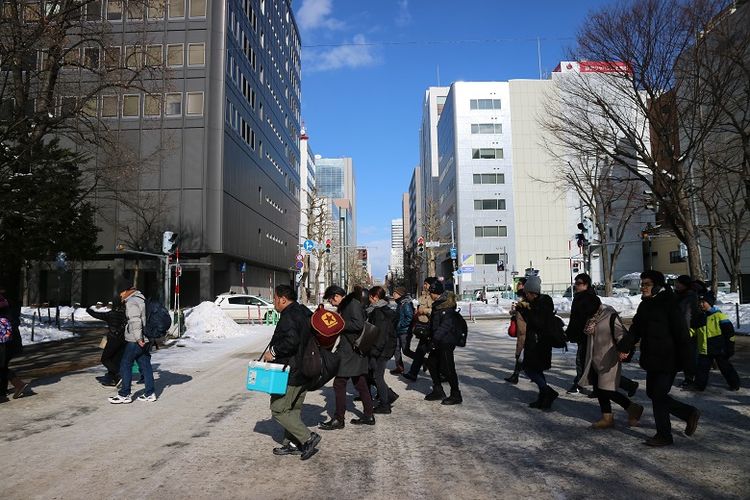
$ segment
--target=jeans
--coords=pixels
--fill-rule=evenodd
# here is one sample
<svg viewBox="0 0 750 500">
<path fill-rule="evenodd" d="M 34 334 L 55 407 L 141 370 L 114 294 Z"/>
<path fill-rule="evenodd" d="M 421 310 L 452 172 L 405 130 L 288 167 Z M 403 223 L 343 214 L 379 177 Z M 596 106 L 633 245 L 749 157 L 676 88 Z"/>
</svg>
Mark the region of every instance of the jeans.
<svg viewBox="0 0 750 500">
<path fill-rule="evenodd" d="M 441 374 L 445 376 L 451 388 L 451 395 L 455 395 L 460 394 L 454 358 L 454 346 L 439 346 L 430 353 L 428 367 L 433 385 L 433 390 L 437 389 L 442 392 Z"/>
<path fill-rule="evenodd" d="M 150 359 L 150 344 L 148 343 L 143 347 L 133 342 L 127 342 L 122 357 L 120 368 L 120 372 L 122 384 L 118 394 L 122 396 L 129 396 L 131 392 L 132 376 L 132 366 L 133 362 L 137 363 L 140 371 L 144 378 L 145 386 L 145 391 L 144 395 L 148 396 L 154 393 L 154 383 L 153 372 Z"/>
<path fill-rule="evenodd" d="M 411 335 L 407 333 L 397 335 L 397 343 L 396 350 L 394 354 L 394 358 L 396 366 L 397 367 L 404 365 L 403 361 L 402 352 L 407 356 L 411 352 L 410 347 L 411 339 Z"/>
<path fill-rule="evenodd" d="M 310 432 L 301 419 L 301 410 L 305 400 L 306 392 L 304 386 L 288 386 L 285 395 L 271 395 L 270 406 L 273 418 L 284 428 L 284 436 L 282 444 L 287 445 L 292 441 L 298 446 L 304 444 L 310 437 Z"/>
<path fill-rule="evenodd" d="M 695 375 L 695 384 L 700 389 L 704 389 L 707 385 L 710 373 L 712 362 L 715 360 L 720 371 L 730 387 L 739 387 L 740 383 L 740 379 L 737 372 L 726 356 L 722 355 L 698 355 L 697 369 Z"/>
<path fill-rule="evenodd" d="M 531 381 L 535 383 L 538 387 L 540 391 L 547 386 L 546 380 L 543 372 L 526 369 L 525 368 L 524 372 Z"/>
<path fill-rule="evenodd" d="M 381 406 L 388 407 L 390 404 L 389 398 L 390 394 L 390 390 L 384 379 L 384 376 L 388 359 L 380 358 L 369 358 L 369 365 L 377 391 Z"/>
<path fill-rule="evenodd" d="M 369 417 L 373 416 L 373 403 L 367 382 L 366 374 L 350 377 L 343 377 L 335 376 L 333 385 L 335 396 L 335 418 L 343 422 L 346 408 L 346 388 L 347 382 L 350 378 L 362 400 L 365 416 Z"/>
<path fill-rule="evenodd" d="M 671 430 L 670 413 L 685 421 L 689 418 L 696 408 L 673 399 L 669 394 L 677 373 L 647 372 L 646 377 L 646 388 L 648 397 L 652 400 L 653 412 L 658 436 L 670 439 L 672 437 Z"/>
</svg>

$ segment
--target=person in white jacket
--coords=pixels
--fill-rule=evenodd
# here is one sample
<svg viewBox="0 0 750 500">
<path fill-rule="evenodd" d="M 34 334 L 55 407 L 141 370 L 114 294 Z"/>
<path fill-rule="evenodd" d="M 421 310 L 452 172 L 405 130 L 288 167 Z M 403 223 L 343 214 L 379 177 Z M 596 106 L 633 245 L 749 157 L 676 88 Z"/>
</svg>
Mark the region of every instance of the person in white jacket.
<svg viewBox="0 0 750 500">
<path fill-rule="evenodd" d="M 143 331 L 146 321 L 146 300 L 143 294 L 135 288 L 130 280 L 122 279 L 118 282 L 118 291 L 121 299 L 125 305 L 127 320 L 125 335 L 126 344 L 120 367 L 121 385 L 117 395 L 107 399 L 111 404 L 126 404 L 132 402 L 131 388 L 132 378 L 132 366 L 134 362 L 138 364 L 139 369 L 144 378 L 145 390 L 143 394 L 138 397 L 138 401 L 155 402 L 156 398 L 154 387 L 153 371 L 150 359 L 150 345 L 148 339 L 144 336 Z"/>
</svg>

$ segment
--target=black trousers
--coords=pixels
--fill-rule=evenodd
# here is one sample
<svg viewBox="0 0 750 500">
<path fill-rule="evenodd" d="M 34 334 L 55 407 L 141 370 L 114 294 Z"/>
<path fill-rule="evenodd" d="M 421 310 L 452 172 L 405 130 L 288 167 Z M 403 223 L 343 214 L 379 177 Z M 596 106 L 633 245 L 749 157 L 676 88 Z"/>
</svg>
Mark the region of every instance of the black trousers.
<svg viewBox="0 0 750 500">
<path fill-rule="evenodd" d="M 440 346 L 430 352 L 428 366 L 434 389 L 442 390 L 441 375 L 444 375 L 450 386 L 451 394 L 459 394 L 459 390 L 458 379 L 455 367 L 454 354 L 455 347 L 451 346 Z"/>
<path fill-rule="evenodd" d="M 124 338 L 119 336 L 115 336 L 108 334 L 107 337 L 107 342 L 101 356 L 101 363 L 107 368 L 109 377 L 120 377 L 120 365 L 122 357 L 126 344 Z"/>
<path fill-rule="evenodd" d="M 670 414 L 686 421 L 696 408 L 676 400 L 669 395 L 671 389 L 677 373 L 646 372 L 646 389 L 648 397 L 652 400 L 653 412 L 658 436 L 668 438 L 672 438 L 671 429 Z"/>
<path fill-rule="evenodd" d="M 420 368 L 421 368 L 425 357 L 427 353 L 428 340 L 419 340 L 418 344 L 415 350 L 416 351 L 404 352 L 405 355 L 412 358 L 412 363 L 409 372 L 411 375 L 418 376 Z"/>
</svg>

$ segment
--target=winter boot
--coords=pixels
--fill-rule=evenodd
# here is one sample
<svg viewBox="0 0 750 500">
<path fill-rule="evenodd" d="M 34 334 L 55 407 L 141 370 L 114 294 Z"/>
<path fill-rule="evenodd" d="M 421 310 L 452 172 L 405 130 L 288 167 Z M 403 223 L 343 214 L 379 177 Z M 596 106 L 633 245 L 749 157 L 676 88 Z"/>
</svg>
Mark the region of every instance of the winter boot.
<svg viewBox="0 0 750 500">
<path fill-rule="evenodd" d="M 424 399 L 428 401 L 437 401 L 445 399 L 446 396 L 441 386 L 436 386 L 432 388 L 432 392 L 426 395 Z"/>
<path fill-rule="evenodd" d="M 632 402 L 627 408 L 628 420 L 628 425 L 632 427 L 637 426 L 644 410 L 644 407 L 636 403 Z"/>
<path fill-rule="evenodd" d="M 612 413 L 603 413 L 601 419 L 591 425 L 591 428 L 596 429 L 606 429 L 614 427 L 614 419 Z"/>
<path fill-rule="evenodd" d="M 519 373 L 518 371 L 514 371 L 509 377 L 504 378 L 504 380 L 512 384 L 517 384 L 519 380 Z"/>
<path fill-rule="evenodd" d="M 456 391 L 455 393 L 451 392 L 450 396 L 447 398 L 443 399 L 441 404 L 444 405 L 452 405 L 461 404 L 462 402 L 462 397 L 460 391 Z"/>
<path fill-rule="evenodd" d="M 552 403 L 559 395 L 556 391 L 549 386 L 545 386 L 542 392 L 542 399 L 541 397 L 539 408 L 545 410 L 551 409 Z"/>
<path fill-rule="evenodd" d="M 540 407 L 543 397 L 542 391 L 540 391 L 537 396 L 537 399 L 534 401 L 529 403 L 528 406 L 532 408 L 540 408 Z"/>
</svg>

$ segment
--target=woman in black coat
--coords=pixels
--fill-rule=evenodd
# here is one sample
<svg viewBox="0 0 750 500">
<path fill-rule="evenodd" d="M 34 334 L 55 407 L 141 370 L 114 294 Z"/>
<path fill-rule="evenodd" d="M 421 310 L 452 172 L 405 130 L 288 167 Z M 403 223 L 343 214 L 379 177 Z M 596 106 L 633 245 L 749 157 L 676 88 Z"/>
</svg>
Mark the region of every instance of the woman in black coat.
<svg viewBox="0 0 750 500">
<path fill-rule="evenodd" d="M 341 360 L 333 385 L 335 396 L 335 415 L 328 421 L 320 424 L 320 429 L 325 430 L 343 429 L 345 425 L 344 420 L 346 405 L 346 389 L 347 381 L 351 380 L 358 392 L 362 400 L 364 408 L 364 417 L 351 419 L 351 423 L 355 425 L 365 424 L 374 426 L 375 420 L 373 414 L 373 403 L 367 382 L 368 358 L 354 351 L 354 344 L 363 330 L 365 322 L 365 313 L 361 301 L 361 292 L 354 292 L 348 295 L 341 287 L 333 285 L 326 289 L 323 298 L 336 307 L 345 324 L 344 330 L 340 333 L 337 350 Z"/>
<path fill-rule="evenodd" d="M 641 273 L 641 284 L 642 300 L 638 308 L 629 332 L 617 345 L 621 360 L 625 359 L 636 343 L 640 342 L 640 365 L 646 372 L 646 385 L 647 395 L 652 401 L 655 422 L 657 431 L 656 435 L 646 440 L 645 444 L 652 446 L 664 446 L 674 443 L 671 431 L 670 413 L 687 422 L 685 434 L 691 436 L 696 430 L 700 412 L 694 407 L 673 399 L 669 394 L 677 372 L 683 369 L 692 370 L 694 362 L 689 344 L 688 328 L 675 295 L 667 285 L 664 275 L 657 271 L 650 270 Z"/>
<path fill-rule="evenodd" d="M 526 306 L 517 308 L 521 318 L 525 323 L 526 334 L 523 353 L 523 361 L 522 365 L 525 373 L 539 388 L 539 393 L 537 399 L 528 405 L 533 408 L 549 409 L 558 394 L 555 390 L 548 386 L 543 372 L 551 367 L 551 358 L 552 346 L 547 334 L 554 322 L 554 306 L 551 298 L 547 295 L 541 293 L 541 279 L 536 276 L 529 276 L 523 289 L 528 302 Z"/>
<path fill-rule="evenodd" d="M 106 338 L 106 343 L 101 356 L 101 362 L 107 369 L 107 374 L 103 377 L 98 378 L 102 385 L 107 386 L 116 386 L 120 379 L 120 364 L 126 344 L 124 337 L 125 328 L 127 323 L 127 318 L 124 305 L 118 296 L 113 303 L 112 308 L 108 311 L 96 311 L 91 307 L 87 307 L 86 312 L 91 316 L 107 323 L 108 331 Z"/>
<path fill-rule="evenodd" d="M 367 309 L 368 321 L 377 327 L 379 333 L 378 340 L 369 353 L 369 366 L 377 391 L 379 402 L 373 413 L 386 414 L 391 414 L 391 405 L 397 396 L 387 385 L 384 378 L 387 363 L 396 351 L 396 339 L 395 326 L 398 320 L 397 313 L 391 308 L 385 299 L 386 295 L 385 290 L 378 285 L 369 290 L 368 299 L 369 305 Z"/>
</svg>

